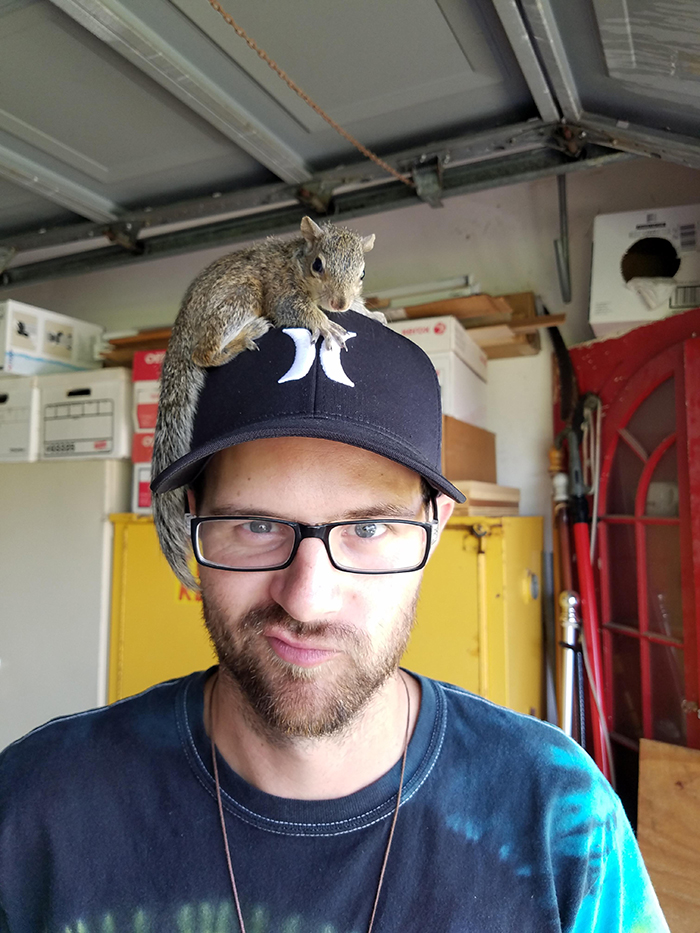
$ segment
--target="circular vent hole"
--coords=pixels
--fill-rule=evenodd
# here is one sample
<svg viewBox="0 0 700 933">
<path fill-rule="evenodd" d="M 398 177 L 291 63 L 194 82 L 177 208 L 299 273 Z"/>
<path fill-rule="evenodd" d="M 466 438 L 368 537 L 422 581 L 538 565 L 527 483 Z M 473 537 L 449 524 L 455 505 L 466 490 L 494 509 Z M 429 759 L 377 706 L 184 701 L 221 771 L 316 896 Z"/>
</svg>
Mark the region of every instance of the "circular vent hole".
<svg viewBox="0 0 700 933">
<path fill-rule="evenodd" d="M 677 272 L 680 266 L 680 259 L 672 243 L 666 239 L 658 237 L 648 237 L 637 241 L 629 249 L 622 258 L 621 269 L 624 280 L 628 282 L 633 278 L 641 277 L 648 278 L 672 278 Z"/>
</svg>

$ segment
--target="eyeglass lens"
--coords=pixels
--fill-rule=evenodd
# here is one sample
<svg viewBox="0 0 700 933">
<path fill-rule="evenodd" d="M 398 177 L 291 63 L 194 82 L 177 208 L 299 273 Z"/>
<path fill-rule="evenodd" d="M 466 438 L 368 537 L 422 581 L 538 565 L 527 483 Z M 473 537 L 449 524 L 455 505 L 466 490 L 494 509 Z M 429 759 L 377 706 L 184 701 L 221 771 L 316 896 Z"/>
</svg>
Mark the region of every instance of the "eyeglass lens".
<svg viewBox="0 0 700 933">
<path fill-rule="evenodd" d="M 329 530 L 328 545 L 333 560 L 340 568 L 370 572 L 407 570 L 417 567 L 423 560 L 427 544 L 427 531 L 419 525 L 397 522 L 373 521 L 338 524 Z M 294 548 L 295 536 L 293 527 L 276 521 L 259 519 L 218 519 L 204 522 L 197 527 L 197 540 L 201 557 L 207 562 L 231 569 L 256 570 L 277 567 L 287 562 Z"/>
</svg>

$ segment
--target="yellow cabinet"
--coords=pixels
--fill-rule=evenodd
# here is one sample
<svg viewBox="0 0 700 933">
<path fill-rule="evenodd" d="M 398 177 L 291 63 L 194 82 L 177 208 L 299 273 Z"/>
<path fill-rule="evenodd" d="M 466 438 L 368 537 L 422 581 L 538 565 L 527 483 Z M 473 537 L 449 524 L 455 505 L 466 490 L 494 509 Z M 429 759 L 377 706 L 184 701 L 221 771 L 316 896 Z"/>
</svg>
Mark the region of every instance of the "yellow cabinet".
<svg viewBox="0 0 700 933">
<path fill-rule="evenodd" d="M 108 700 L 112 702 L 139 692 L 158 682 L 174 678 L 211 665 L 216 659 L 202 620 L 201 603 L 197 596 L 179 583 L 160 551 L 152 517 L 127 514 L 111 515 L 114 528 L 114 545 Z"/>
<path fill-rule="evenodd" d="M 543 539 L 543 519 L 538 517 L 466 518 L 451 518 L 426 569 L 418 607 L 417 622 L 402 664 L 410 669 L 460 686 L 519 712 L 540 714 L 542 705 L 543 659 L 540 586 Z"/>
<path fill-rule="evenodd" d="M 457 518 L 450 521 L 426 569 L 415 628 L 402 663 L 410 669 L 469 689 L 521 712 L 541 711 L 542 673 L 541 615 L 539 587 L 542 544 L 542 518 Z M 109 702 L 129 696 L 156 683 L 210 666 L 215 660 L 202 620 L 200 600 L 177 581 L 160 552 L 152 518 L 123 514 L 111 516 L 115 530 L 109 680 Z"/>
</svg>

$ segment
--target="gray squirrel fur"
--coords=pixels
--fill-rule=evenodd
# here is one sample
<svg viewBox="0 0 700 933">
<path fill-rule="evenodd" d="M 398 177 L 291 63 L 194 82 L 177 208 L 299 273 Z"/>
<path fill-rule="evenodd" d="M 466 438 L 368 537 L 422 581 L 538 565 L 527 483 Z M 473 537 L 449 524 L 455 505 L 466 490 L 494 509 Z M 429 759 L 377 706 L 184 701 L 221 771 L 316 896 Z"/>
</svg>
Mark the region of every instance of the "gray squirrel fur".
<svg viewBox="0 0 700 933">
<path fill-rule="evenodd" d="M 345 348 L 345 329 L 327 317 L 325 312 L 357 311 L 385 322 L 383 314 L 367 310 L 360 298 L 364 273 L 364 254 L 374 246 L 374 235 L 363 238 L 351 230 L 327 224 L 319 227 L 310 217 L 301 220 L 301 234 L 291 239 L 270 238 L 257 245 L 224 256 L 203 270 L 188 287 L 172 331 L 162 369 L 159 408 L 153 448 L 153 476 L 189 452 L 197 403 L 204 381 L 204 369 L 224 364 L 244 350 L 257 350 L 256 342 L 271 326 L 308 328 L 314 341 L 320 336 L 330 345 L 336 343 Z M 191 548 L 185 520 L 186 494 L 182 488 L 153 495 L 154 520 L 162 551 L 181 583 L 192 590 L 200 589 L 189 567 Z"/>
</svg>

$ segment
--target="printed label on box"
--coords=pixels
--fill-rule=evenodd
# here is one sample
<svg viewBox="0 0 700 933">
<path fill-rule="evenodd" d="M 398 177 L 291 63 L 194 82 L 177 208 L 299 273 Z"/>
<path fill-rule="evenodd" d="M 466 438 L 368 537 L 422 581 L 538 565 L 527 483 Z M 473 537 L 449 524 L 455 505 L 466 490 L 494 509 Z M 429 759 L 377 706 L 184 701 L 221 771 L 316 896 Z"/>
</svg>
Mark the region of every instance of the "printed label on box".
<svg viewBox="0 0 700 933">
<path fill-rule="evenodd" d="M 34 353 L 38 352 L 38 320 L 37 316 L 26 312 L 14 312 L 11 319 L 11 346 L 17 350 Z"/>
<path fill-rule="evenodd" d="M 74 330 L 72 326 L 58 323 L 48 319 L 46 319 L 43 346 L 43 352 L 46 357 L 59 359 L 70 360 L 72 356 Z"/>
<path fill-rule="evenodd" d="M 152 430 L 156 427 L 159 397 L 159 383 L 152 381 L 134 383 L 135 426 L 136 431 Z"/>
<path fill-rule="evenodd" d="M 150 381 L 159 380 L 161 373 L 163 360 L 166 350 L 155 350 L 137 351 L 134 355 L 133 361 L 132 378 L 133 382 L 144 381 Z"/>
<path fill-rule="evenodd" d="M 146 513 L 150 511 L 152 506 L 152 500 L 150 487 L 151 475 L 151 469 L 149 464 L 140 463 L 133 466 L 132 482 L 131 509 L 133 513 Z"/>
<path fill-rule="evenodd" d="M 154 432 L 135 432 L 132 439 L 132 462 L 137 463 L 150 463 L 152 459 L 153 451 Z"/>
<path fill-rule="evenodd" d="M 114 439 L 114 401 L 110 399 L 91 399 L 84 401 L 72 401 L 65 403 L 47 404 L 44 409 L 44 436 L 43 452 L 45 457 L 79 455 L 94 453 L 104 454 L 112 451 Z"/>
<path fill-rule="evenodd" d="M 142 478 L 139 479 L 138 490 L 138 504 L 139 508 L 151 508 L 152 502 L 149 476 L 144 479 Z"/>
</svg>

